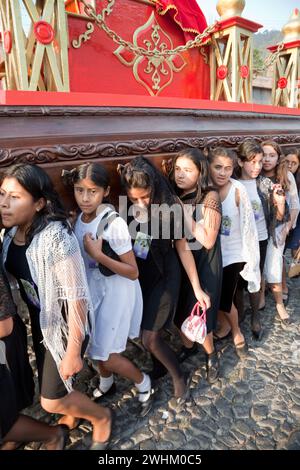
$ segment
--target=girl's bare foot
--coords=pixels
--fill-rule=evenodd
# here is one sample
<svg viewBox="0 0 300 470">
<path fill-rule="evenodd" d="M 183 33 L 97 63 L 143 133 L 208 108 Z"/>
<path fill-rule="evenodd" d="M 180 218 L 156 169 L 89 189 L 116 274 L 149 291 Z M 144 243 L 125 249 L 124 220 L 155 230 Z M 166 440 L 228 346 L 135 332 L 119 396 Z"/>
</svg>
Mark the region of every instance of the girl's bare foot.
<svg viewBox="0 0 300 470">
<path fill-rule="evenodd" d="M 279 316 L 281 320 L 284 320 L 289 319 L 289 315 L 286 310 L 284 304 L 276 304 L 276 308 Z"/>
</svg>

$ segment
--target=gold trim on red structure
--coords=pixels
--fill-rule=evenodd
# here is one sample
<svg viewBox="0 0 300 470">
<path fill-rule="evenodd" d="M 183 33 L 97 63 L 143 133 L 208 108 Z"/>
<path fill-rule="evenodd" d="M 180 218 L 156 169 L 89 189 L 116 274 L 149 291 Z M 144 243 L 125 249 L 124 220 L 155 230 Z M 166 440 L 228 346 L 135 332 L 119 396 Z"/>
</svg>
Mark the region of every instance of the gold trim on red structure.
<svg viewBox="0 0 300 470">
<path fill-rule="evenodd" d="M 178 13 L 178 8 L 174 4 L 170 5 L 169 5 L 164 9 L 163 5 L 158 1 L 160 0 L 153 0 L 154 2 L 155 3 L 160 6 L 161 9 L 157 9 L 157 13 L 162 16 L 166 14 L 168 11 L 172 9 L 175 10 L 175 13 L 173 18 L 175 22 L 179 25 L 182 30 L 186 32 L 191 32 L 197 34 L 201 34 L 201 31 L 191 28 L 185 28 L 177 18 Z"/>
</svg>

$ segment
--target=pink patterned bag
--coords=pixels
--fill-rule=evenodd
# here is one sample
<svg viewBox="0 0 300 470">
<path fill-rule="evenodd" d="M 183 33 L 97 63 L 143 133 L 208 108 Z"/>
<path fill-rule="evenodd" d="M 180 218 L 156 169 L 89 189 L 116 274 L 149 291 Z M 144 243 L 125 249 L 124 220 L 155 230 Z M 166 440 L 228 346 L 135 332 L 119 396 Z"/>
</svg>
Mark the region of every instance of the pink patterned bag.
<svg viewBox="0 0 300 470">
<path fill-rule="evenodd" d="M 200 313 L 201 308 L 199 302 L 197 302 L 194 307 L 191 313 L 184 321 L 181 326 L 181 330 L 188 339 L 193 342 L 197 342 L 203 344 L 205 340 L 207 334 L 206 319 L 206 308 Z"/>
</svg>

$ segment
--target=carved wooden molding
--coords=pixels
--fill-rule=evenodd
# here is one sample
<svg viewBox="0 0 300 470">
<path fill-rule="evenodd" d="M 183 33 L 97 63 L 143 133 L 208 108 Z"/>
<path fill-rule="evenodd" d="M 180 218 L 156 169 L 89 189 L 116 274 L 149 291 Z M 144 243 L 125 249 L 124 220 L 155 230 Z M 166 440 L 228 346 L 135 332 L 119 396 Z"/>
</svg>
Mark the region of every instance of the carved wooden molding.
<svg viewBox="0 0 300 470">
<path fill-rule="evenodd" d="M 62 117 L 75 116 L 130 116 L 134 117 L 149 116 L 157 117 L 180 116 L 204 118 L 238 119 L 257 120 L 263 119 L 274 120 L 299 120 L 299 116 L 295 115 L 291 115 L 260 113 L 214 110 L 192 109 L 142 108 L 105 107 L 64 107 L 16 106 L 0 106 L 0 118 L 9 117 L 17 117 L 58 116 Z"/>
<path fill-rule="evenodd" d="M 0 147 L 0 166 L 4 167 L 19 162 L 35 163 L 40 164 L 78 160 L 89 160 L 105 158 L 117 158 L 135 155 L 143 154 L 148 156 L 163 153 L 175 153 L 187 147 L 199 148 L 220 146 L 235 147 L 245 140 L 253 139 L 260 142 L 271 138 L 280 144 L 285 145 L 300 145 L 300 134 L 284 134 L 273 136 L 269 134 L 263 135 L 251 135 L 240 135 L 196 137 L 165 139 L 148 139 L 129 141 L 120 141 L 102 142 L 91 144 L 84 143 L 68 145 L 57 145 L 41 147 L 2 149 Z"/>
</svg>

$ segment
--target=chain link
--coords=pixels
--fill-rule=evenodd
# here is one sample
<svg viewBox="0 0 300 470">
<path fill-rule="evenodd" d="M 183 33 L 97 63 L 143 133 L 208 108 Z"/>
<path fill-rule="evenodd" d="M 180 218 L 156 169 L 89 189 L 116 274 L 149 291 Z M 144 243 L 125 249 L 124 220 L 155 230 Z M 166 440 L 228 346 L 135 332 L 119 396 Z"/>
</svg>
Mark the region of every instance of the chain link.
<svg viewBox="0 0 300 470">
<path fill-rule="evenodd" d="M 282 43 L 278 44 L 276 51 L 270 54 L 264 59 L 264 63 L 263 67 L 259 68 L 253 70 L 255 77 L 260 73 L 262 73 L 266 71 L 276 62 L 281 52 L 284 48 L 284 42 L 280 42 Z"/>
<path fill-rule="evenodd" d="M 115 42 L 120 45 L 129 50 L 136 55 L 151 57 L 163 57 L 172 56 L 185 51 L 189 49 L 201 46 L 206 43 L 208 38 L 216 29 L 218 22 L 216 22 L 210 26 L 209 26 L 200 34 L 199 34 L 192 40 L 187 41 L 185 45 L 180 45 L 173 49 L 158 50 L 156 49 L 152 50 L 137 46 L 130 42 L 123 39 L 115 32 L 108 27 L 104 19 L 107 8 L 111 8 L 109 12 L 110 13 L 115 0 L 111 0 L 112 4 L 106 7 L 101 13 L 97 14 L 94 8 L 91 4 L 87 4 L 85 0 L 80 0 L 84 7 L 84 11 L 89 18 L 94 20 L 99 27 L 103 29 L 108 36 Z"/>
</svg>

